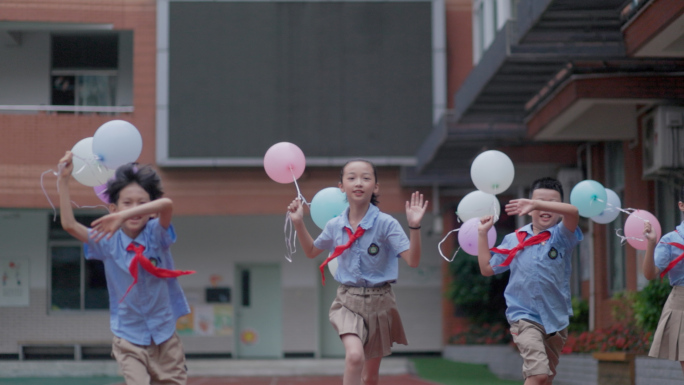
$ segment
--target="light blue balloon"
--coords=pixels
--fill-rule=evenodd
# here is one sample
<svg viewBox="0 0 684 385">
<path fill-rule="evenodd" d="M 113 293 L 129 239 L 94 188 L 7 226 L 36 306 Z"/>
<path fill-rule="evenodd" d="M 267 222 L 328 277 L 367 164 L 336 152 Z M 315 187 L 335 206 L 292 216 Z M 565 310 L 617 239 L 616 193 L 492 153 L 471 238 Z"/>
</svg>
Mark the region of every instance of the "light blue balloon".
<svg viewBox="0 0 684 385">
<path fill-rule="evenodd" d="M 328 221 L 342 214 L 342 213 L 349 205 L 346 199 L 346 195 L 336 187 L 329 187 L 321 190 L 315 195 L 311 202 L 310 208 L 311 216 L 314 222 L 319 228 L 323 229 Z"/>
<path fill-rule="evenodd" d="M 579 214 L 584 217 L 592 217 L 601 214 L 606 207 L 607 197 L 606 191 L 602 184 L 593 180 L 585 180 L 578 183 L 572 190 L 570 196 L 570 203 L 578 208 Z"/>
<path fill-rule="evenodd" d="M 135 126 L 126 121 L 120 120 L 112 120 L 101 125 L 96 131 L 93 137 L 92 151 L 106 167 L 115 170 L 120 166 L 137 160 L 141 153 L 142 149 L 142 139 L 141 135 Z"/>
</svg>

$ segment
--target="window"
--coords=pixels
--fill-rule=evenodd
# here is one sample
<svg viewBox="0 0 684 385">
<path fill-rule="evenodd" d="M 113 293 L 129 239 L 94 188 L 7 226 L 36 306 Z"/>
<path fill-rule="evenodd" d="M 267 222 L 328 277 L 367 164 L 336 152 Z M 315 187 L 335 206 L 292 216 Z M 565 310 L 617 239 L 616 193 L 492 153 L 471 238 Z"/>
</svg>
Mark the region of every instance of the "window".
<svg viewBox="0 0 684 385">
<path fill-rule="evenodd" d="M 116 98 L 118 67 L 119 35 L 115 33 L 101 33 L 88 35 L 79 34 L 53 35 L 51 45 L 52 50 L 51 87 L 51 105 L 90 106 L 116 106 Z"/>
<path fill-rule="evenodd" d="M 616 231 L 622 228 L 624 221 L 617 219 L 608 224 L 607 238 L 608 262 L 608 277 L 610 292 L 611 294 L 623 291 L 626 287 L 626 264 L 624 248 L 619 237 L 616 236 Z M 613 190 L 620 198 L 622 202 L 624 199 L 624 161 L 623 146 L 622 142 L 610 142 L 605 145 L 605 152 L 606 188 Z"/>
<path fill-rule="evenodd" d="M 83 252 L 83 244 L 69 235 L 61 226 L 59 218 L 55 221 L 49 216 L 50 285 L 50 310 L 82 310 L 109 309 L 108 295 L 103 262 L 94 260 L 85 260 Z M 92 222 L 98 216 L 76 216 L 77 221 L 86 225 Z"/>
</svg>

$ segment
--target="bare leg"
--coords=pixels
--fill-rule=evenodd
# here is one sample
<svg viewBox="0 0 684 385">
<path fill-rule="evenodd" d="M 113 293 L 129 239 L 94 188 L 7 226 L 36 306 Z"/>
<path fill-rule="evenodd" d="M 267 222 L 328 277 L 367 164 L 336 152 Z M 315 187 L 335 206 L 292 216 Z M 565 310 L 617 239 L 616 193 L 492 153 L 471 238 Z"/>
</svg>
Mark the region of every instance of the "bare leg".
<svg viewBox="0 0 684 385">
<path fill-rule="evenodd" d="M 379 368 L 381 363 L 382 357 L 378 357 L 372 359 L 366 360 L 363 369 L 362 373 L 363 385 L 377 385 L 379 380 Z"/>
<path fill-rule="evenodd" d="M 545 374 L 541 374 L 543 375 L 537 375 L 531 376 L 526 378 L 524 385 L 546 385 L 549 378 L 549 376 Z"/>
<path fill-rule="evenodd" d="M 362 385 L 361 377 L 365 359 L 363 345 L 359 337 L 354 334 L 345 334 L 340 337 L 345 348 L 345 367 L 343 381 L 343 385 Z"/>
</svg>

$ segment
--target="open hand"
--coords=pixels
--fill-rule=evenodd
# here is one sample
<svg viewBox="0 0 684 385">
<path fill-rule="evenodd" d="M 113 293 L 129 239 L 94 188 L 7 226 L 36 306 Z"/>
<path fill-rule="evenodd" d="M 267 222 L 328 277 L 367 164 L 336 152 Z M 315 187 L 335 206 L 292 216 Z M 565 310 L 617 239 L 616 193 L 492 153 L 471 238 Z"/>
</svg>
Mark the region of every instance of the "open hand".
<svg viewBox="0 0 684 385">
<path fill-rule="evenodd" d="M 522 216 L 527 214 L 535 210 L 534 200 L 524 199 L 516 199 L 512 200 L 505 206 L 505 210 L 508 215 L 515 215 Z"/>
<path fill-rule="evenodd" d="M 410 201 L 406 201 L 406 212 L 408 225 L 411 227 L 420 227 L 422 219 L 426 210 L 429 201 L 424 201 L 423 195 L 416 191 L 417 192 L 412 193 Z"/>
<path fill-rule="evenodd" d="M 121 226 L 123 222 L 123 217 L 118 213 L 111 213 L 100 218 L 92 222 L 92 231 L 90 235 L 90 238 L 94 239 L 95 242 L 98 242 L 106 236 L 109 240 L 113 235 Z"/>
</svg>

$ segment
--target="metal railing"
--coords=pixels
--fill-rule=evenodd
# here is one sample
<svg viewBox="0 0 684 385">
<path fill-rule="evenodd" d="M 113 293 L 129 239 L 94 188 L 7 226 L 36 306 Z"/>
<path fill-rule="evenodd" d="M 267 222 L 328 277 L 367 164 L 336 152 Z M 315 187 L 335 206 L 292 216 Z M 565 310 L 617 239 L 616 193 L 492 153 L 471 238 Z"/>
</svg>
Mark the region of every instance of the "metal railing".
<svg viewBox="0 0 684 385">
<path fill-rule="evenodd" d="M 93 113 L 130 113 L 134 111 L 134 106 L 77 106 L 55 105 L 0 105 L 0 113 L 7 111 L 34 112 L 71 112 L 78 113 L 82 112 Z"/>
</svg>

